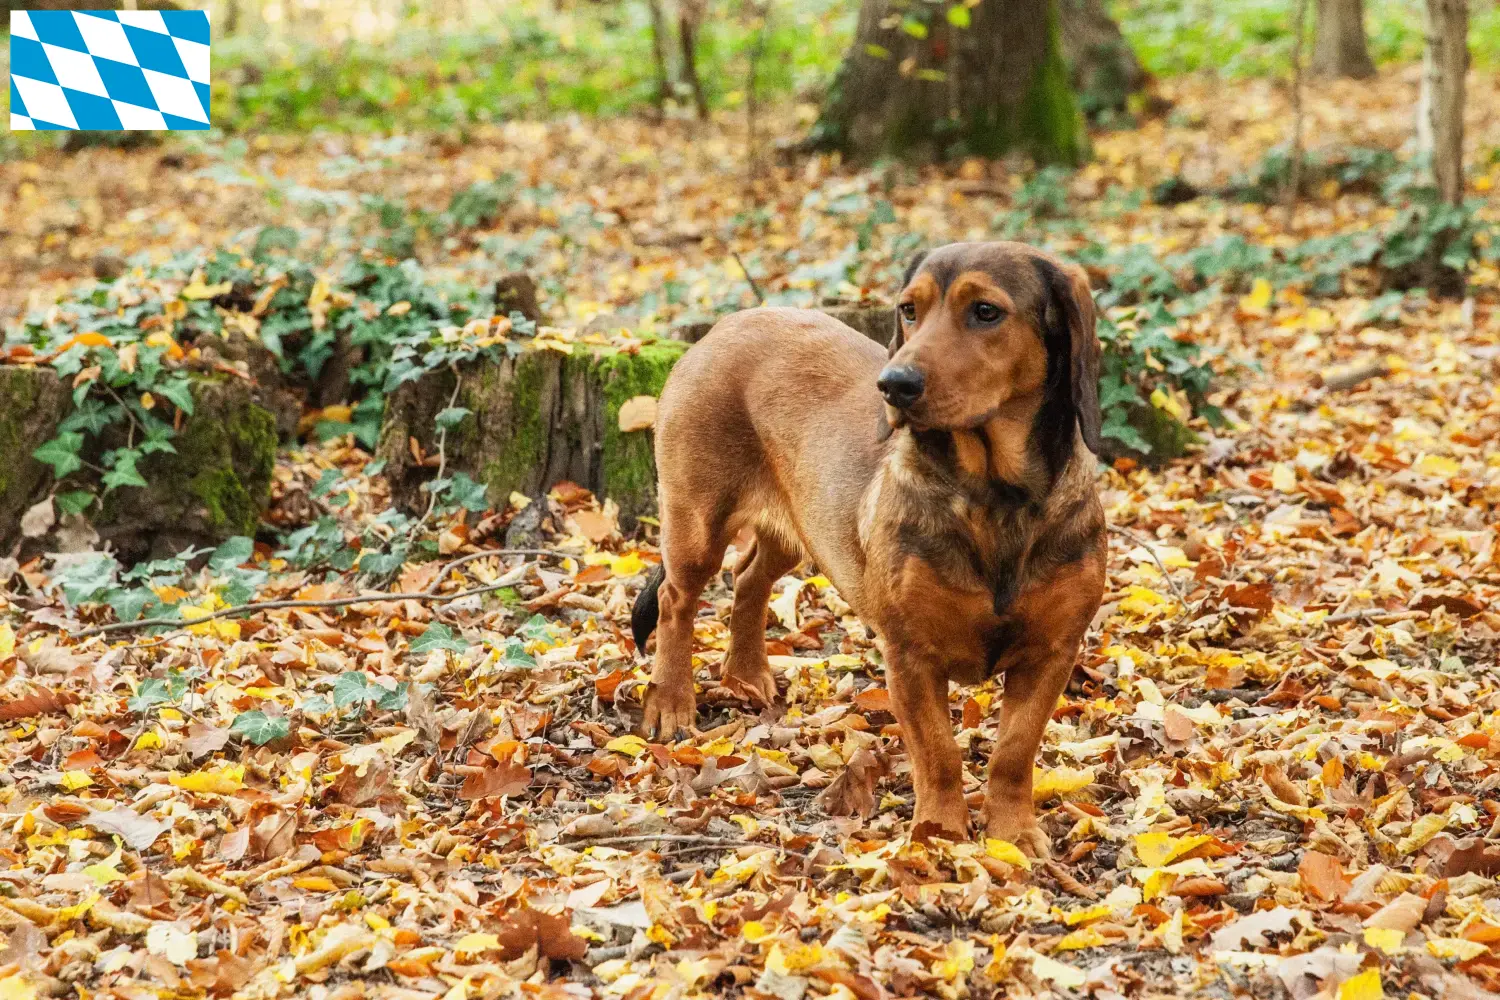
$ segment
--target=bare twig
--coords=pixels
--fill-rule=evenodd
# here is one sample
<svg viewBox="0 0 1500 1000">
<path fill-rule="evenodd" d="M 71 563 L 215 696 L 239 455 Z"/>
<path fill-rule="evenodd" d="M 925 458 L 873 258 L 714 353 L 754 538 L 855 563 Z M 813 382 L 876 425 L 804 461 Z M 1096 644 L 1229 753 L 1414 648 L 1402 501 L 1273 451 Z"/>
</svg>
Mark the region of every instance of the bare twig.
<svg viewBox="0 0 1500 1000">
<path fill-rule="evenodd" d="M 355 605 L 412 600 L 439 603 L 445 603 L 498 590 L 509 584 L 491 584 L 441 596 L 431 591 L 408 593 L 388 593 L 374 592 L 355 597 L 312 600 L 286 600 L 258 602 L 226 608 L 190 621 L 174 618 L 155 618 L 107 624 L 86 629 L 72 635 L 72 639 L 82 639 L 113 632 L 163 626 L 174 626 L 173 631 L 181 631 L 213 620 L 250 615 L 261 611 L 306 608 L 337 608 Z M 485 556 L 518 554 L 577 558 L 568 553 L 536 549 L 496 549 L 466 555 L 445 565 L 438 578 L 439 584 L 449 570 L 460 564 Z"/>
<path fill-rule="evenodd" d="M 737 251 L 731 253 L 741 269 L 750 287 L 757 300 L 757 305 L 761 305 L 765 302 L 765 297 Z"/>
<path fill-rule="evenodd" d="M 1172 577 L 1168 569 L 1155 551 L 1150 542 L 1128 529 L 1121 526 L 1110 524 L 1108 530 L 1132 541 L 1146 550 L 1158 567 L 1178 601 L 1180 607 L 1185 610 L 1185 596 Z"/>
<path fill-rule="evenodd" d="M 437 489 L 429 489 L 429 501 L 423 516 L 408 530 L 408 538 L 414 538 L 432 516 L 436 506 L 438 493 Z M 446 469 L 446 446 L 447 426 L 440 426 L 438 437 L 439 465 L 434 481 L 442 481 Z M 451 369 L 455 379 L 455 384 L 447 405 L 448 410 L 452 408 L 457 401 L 462 385 L 462 376 L 455 367 Z"/>
<path fill-rule="evenodd" d="M 660 0 L 647 0 L 652 28 L 652 43 L 656 77 L 656 86 L 652 100 L 659 118 L 664 112 L 665 104 L 671 88 L 666 50 L 666 21 Z"/>
</svg>

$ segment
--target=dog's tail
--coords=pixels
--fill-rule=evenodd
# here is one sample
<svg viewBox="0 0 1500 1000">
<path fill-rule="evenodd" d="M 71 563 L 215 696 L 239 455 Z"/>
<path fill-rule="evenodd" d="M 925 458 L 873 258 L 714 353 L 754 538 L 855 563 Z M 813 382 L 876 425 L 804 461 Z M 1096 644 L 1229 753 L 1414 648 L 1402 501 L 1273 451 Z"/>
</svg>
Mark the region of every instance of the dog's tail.
<svg viewBox="0 0 1500 1000">
<path fill-rule="evenodd" d="M 665 567 L 659 563 L 651 572 L 633 607 L 631 619 L 632 632 L 638 655 L 644 655 L 646 644 L 648 639 L 657 626 L 660 614 L 658 591 L 665 577 Z"/>
</svg>

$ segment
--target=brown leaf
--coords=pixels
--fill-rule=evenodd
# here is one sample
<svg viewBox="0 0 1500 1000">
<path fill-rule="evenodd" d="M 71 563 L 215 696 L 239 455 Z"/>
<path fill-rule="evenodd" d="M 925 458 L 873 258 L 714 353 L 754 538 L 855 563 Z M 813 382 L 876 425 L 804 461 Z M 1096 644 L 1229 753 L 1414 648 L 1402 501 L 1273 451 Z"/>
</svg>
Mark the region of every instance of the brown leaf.
<svg viewBox="0 0 1500 1000">
<path fill-rule="evenodd" d="M 540 954 L 548 959 L 571 960 L 583 959 L 587 951 L 587 942 L 571 932 L 571 920 L 566 912 L 554 914 L 540 911 L 524 905 L 506 913 L 493 931 L 500 943 L 501 957 L 508 962 L 524 955 L 534 947 L 538 948 Z"/>
<path fill-rule="evenodd" d="M 328 786 L 325 794 L 328 800 L 356 807 L 370 804 L 389 792 L 392 777 L 389 762 L 380 756 L 365 765 L 363 776 L 358 773 L 360 768 L 345 765 L 333 783 Z"/>
<path fill-rule="evenodd" d="M 884 770 L 883 762 L 868 749 L 862 749 L 854 754 L 843 771 L 817 797 L 816 802 L 827 814 L 840 816 L 855 815 L 870 817 L 876 808 L 875 787 Z"/>
<path fill-rule="evenodd" d="M 193 757 L 202 757 L 216 752 L 225 746 L 231 734 L 229 730 L 195 722 L 190 725 L 187 738 L 183 742 L 183 748 Z"/>
<path fill-rule="evenodd" d="M 1302 788 L 1289 779 L 1279 764 L 1270 764 L 1262 767 L 1262 778 L 1278 800 L 1298 807 L 1307 805 L 1306 795 Z"/>
<path fill-rule="evenodd" d="M 879 687 L 872 687 L 866 689 L 854 697 L 854 705 L 862 712 L 891 712 L 890 692 L 887 688 Z"/>
<path fill-rule="evenodd" d="M 1164 714 L 1164 730 L 1169 739 L 1175 742 L 1183 742 L 1191 738 L 1195 729 L 1195 725 L 1191 719 L 1174 706 L 1168 706 Z"/>
<path fill-rule="evenodd" d="M 621 405 L 618 415 L 619 430 L 624 433 L 650 429 L 655 425 L 657 409 L 657 398 L 647 395 L 640 395 L 631 398 Z"/>
<path fill-rule="evenodd" d="M 1394 900 L 1387 904 L 1364 920 L 1363 927 L 1371 928 L 1393 929 L 1407 932 L 1418 926 L 1427 907 L 1427 901 L 1420 896 L 1405 891 Z"/>
<path fill-rule="evenodd" d="M 465 778 L 459 792 L 460 798 L 470 801 L 497 796 L 517 796 L 525 792 L 531 785 L 532 773 L 529 769 L 512 761 L 505 761 L 494 767 L 486 768 L 478 772 L 470 772 Z"/>
<path fill-rule="evenodd" d="M 1468 873 L 1475 873 L 1487 878 L 1500 874 L 1500 841 L 1477 837 L 1458 840 L 1442 835 L 1430 844 L 1428 850 L 1438 860 L 1440 873 L 1445 879 Z"/>
<path fill-rule="evenodd" d="M 66 714 L 66 707 L 76 701 L 76 697 L 68 693 L 60 692 L 47 688 L 39 688 L 19 698 L 0 704 L 0 721 L 10 721 L 42 715 Z"/>
<path fill-rule="evenodd" d="M 1352 884 L 1337 858 L 1311 849 L 1303 854 L 1298 870 L 1304 889 L 1323 901 L 1334 901 L 1342 899 L 1348 892 Z"/>
</svg>

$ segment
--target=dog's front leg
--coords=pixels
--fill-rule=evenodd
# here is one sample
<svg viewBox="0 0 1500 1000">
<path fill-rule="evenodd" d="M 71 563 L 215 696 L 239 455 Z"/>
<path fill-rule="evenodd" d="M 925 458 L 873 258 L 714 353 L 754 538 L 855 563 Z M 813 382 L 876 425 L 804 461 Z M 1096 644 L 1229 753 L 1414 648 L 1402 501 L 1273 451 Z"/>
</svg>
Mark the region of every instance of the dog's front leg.
<svg viewBox="0 0 1500 1000">
<path fill-rule="evenodd" d="M 954 737 L 948 702 L 948 673 L 937 661 L 888 647 L 887 679 L 893 711 L 899 723 L 912 769 L 915 797 L 913 834 L 941 832 L 950 838 L 966 839 L 969 815 L 963 792 L 963 761 Z"/>
<path fill-rule="evenodd" d="M 1078 645 L 1071 642 L 1064 651 L 1056 651 L 1017 663 L 1005 672 L 999 724 L 988 777 L 984 810 L 987 837 L 1010 841 L 1031 857 L 1050 858 L 1049 840 L 1036 822 L 1033 800 L 1033 768 L 1045 728 L 1069 679 Z"/>
</svg>

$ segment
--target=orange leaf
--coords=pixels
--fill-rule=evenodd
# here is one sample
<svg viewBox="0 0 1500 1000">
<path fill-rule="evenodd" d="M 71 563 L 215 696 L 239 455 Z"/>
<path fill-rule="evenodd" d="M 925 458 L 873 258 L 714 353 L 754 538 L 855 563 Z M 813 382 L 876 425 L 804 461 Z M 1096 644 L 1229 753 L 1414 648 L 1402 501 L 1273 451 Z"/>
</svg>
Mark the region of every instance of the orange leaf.
<svg viewBox="0 0 1500 1000">
<path fill-rule="evenodd" d="M 1352 884 L 1335 857 L 1315 851 L 1306 851 L 1302 857 L 1298 870 L 1304 888 L 1323 901 L 1333 901 L 1341 899 L 1349 890 Z"/>
</svg>

